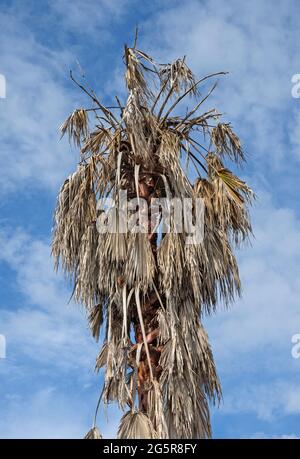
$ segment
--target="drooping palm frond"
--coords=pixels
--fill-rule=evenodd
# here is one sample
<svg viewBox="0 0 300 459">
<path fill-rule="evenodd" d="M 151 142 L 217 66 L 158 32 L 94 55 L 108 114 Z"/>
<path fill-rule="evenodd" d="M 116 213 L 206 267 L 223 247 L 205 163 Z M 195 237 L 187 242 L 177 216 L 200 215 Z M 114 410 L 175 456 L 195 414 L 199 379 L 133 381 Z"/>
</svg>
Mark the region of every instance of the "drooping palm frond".
<svg viewBox="0 0 300 459">
<path fill-rule="evenodd" d="M 125 44 L 125 65 L 126 63 L 125 81 L 129 91 L 137 90 L 141 95 L 146 96 L 151 96 L 151 92 L 149 92 L 149 88 L 146 81 L 144 69 L 146 68 L 142 61 L 152 64 L 150 65 L 155 65 L 154 60 L 148 55 L 144 52 L 140 50 L 135 47 L 130 48 Z"/>
<path fill-rule="evenodd" d="M 84 438 L 87 439 L 102 439 L 102 436 L 98 428 L 97 427 L 93 427 L 86 435 Z"/>
<path fill-rule="evenodd" d="M 57 205 L 54 217 L 55 221 L 55 225 L 53 237 L 52 252 L 56 260 L 57 267 L 60 260 L 64 270 L 69 273 L 75 273 L 77 269 L 79 261 L 79 250 L 83 235 L 89 225 L 96 221 L 96 197 L 93 188 L 93 172 L 94 166 L 92 161 L 87 165 L 79 165 L 76 172 L 69 176 L 61 188 L 57 201 Z"/>
<path fill-rule="evenodd" d="M 193 73 L 190 68 L 186 65 L 185 59 L 175 59 L 172 63 L 161 65 L 159 71 L 159 75 L 161 82 L 161 87 L 164 87 L 164 91 L 171 90 L 179 94 L 183 91 L 185 91 L 190 88 L 193 88 L 192 93 L 194 96 L 197 95 L 196 79 Z"/>
<path fill-rule="evenodd" d="M 240 141 L 236 134 L 232 131 L 230 124 L 226 123 L 219 123 L 211 130 L 211 140 L 220 155 L 224 155 L 226 154 L 233 160 L 237 162 L 245 160 Z"/>
<path fill-rule="evenodd" d="M 161 376 L 161 383 L 164 398 L 167 402 L 165 408 L 167 425 L 170 438 L 208 438 L 211 434 L 211 429 L 209 419 L 209 413 L 207 401 L 201 385 L 201 379 L 196 379 L 193 375 L 193 367 L 192 356 L 187 353 L 184 343 L 180 334 L 176 333 L 164 347 L 161 358 L 163 367 L 165 367 Z"/>
<path fill-rule="evenodd" d="M 144 413 L 137 411 L 129 411 L 121 419 L 118 431 L 118 439 L 152 439 L 157 438 L 157 434 L 149 418 Z"/>
<path fill-rule="evenodd" d="M 99 338 L 101 325 L 103 324 L 103 312 L 102 303 L 101 303 L 94 305 L 89 312 L 88 319 L 92 335 L 98 342 Z"/>
<path fill-rule="evenodd" d="M 73 140 L 76 146 L 80 146 L 82 139 L 85 139 L 88 135 L 88 117 L 87 112 L 83 109 L 76 109 L 61 126 L 62 137 L 66 132 L 68 135 L 70 140 Z"/>
<path fill-rule="evenodd" d="M 112 142 L 113 138 L 112 133 L 111 135 L 110 130 L 105 128 L 101 126 L 97 131 L 93 132 L 92 132 L 90 136 L 85 138 L 85 142 L 81 150 L 82 155 L 83 154 L 90 151 L 91 153 L 96 154 L 102 151 L 100 149 L 104 149 Z"/>
<path fill-rule="evenodd" d="M 168 64 L 159 64 L 150 56 L 137 48 L 136 41 L 132 48 L 125 46 L 125 81 L 129 96 L 123 106 L 117 98 L 117 106 L 105 107 L 94 93 L 71 74 L 71 80 L 91 99 L 92 107 L 75 110 L 61 128 L 80 149 L 81 159 L 76 171 L 68 177 L 59 192 L 54 218 L 52 250 L 56 266 L 60 265 L 74 283 L 73 298 L 85 305 L 91 333 L 96 340 L 104 339 L 96 361 L 96 370 L 104 369 L 104 383 L 99 403 L 117 402 L 122 409 L 128 407 L 129 411 L 122 417 L 118 433 L 118 438 L 207 438 L 211 436 L 208 403 L 219 403 L 222 395 L 211 348 L 201 318 L 215 311 L 220 301 L 229 305 L 242 290 L 234 250 L 236 245 L 250 236 L 252 231 L 248 208 L 254 196 L 252 190 L 222 162 L 226 159 L 238 163 L 244 160 L 241 143 L 229 124 L 222 122 L 220 111 L 206 106 L 216 87 L 216 81 L 204 93 L 206 83 L 225 72 L 214 73 L 197 80 L 183 58 Z M 202 238 L 191 241 L 191 229 L 196 220 L 199 198 L 203 204 Z M 188 226 L 183 215 L 178 220 L 178 211 L 186 200 L 191 200 Z M 196 98 L 191 109 L 182 111 L 182 102 L 189 96 Z M 101 438 L 95 424 L 85 438 Z M 114 231 L 107 231 L 108 222 Z"/>
</svg>

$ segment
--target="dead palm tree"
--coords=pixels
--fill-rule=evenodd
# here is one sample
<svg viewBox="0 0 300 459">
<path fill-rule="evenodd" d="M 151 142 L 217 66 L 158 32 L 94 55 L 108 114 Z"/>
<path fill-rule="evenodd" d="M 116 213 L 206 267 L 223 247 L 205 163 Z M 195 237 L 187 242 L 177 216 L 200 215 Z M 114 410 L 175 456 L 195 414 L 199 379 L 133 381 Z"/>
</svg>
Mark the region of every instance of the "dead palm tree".
<svg viewBox="0 0 300 459">
<path fill-rule="evenodd" d="M 117 402 L 122 409 L 128 408 L 120 421 L 118 438 L 206 438 L 211 436 L 208 403 L 221 400 L 221 389 L 207 335 L 201 323 L 203 315 L 215 311 L 218 301 L 231 302 L 241 289 L 236 259 L 232 248 L 248 237 L 251 231 L 247 205 L 254 196 L 248 185 L 223 165 L 225 161 L 244 162 L 240 141 L 229 125 L 220 121 L 221 114 L 214 108 L 200 112 L 217 83 L 203 96 L 200 92 L 205 84 L 222 72 L 196 79 L 183 58 L 164 65 L 156 63 L 153 58 L 137 48 L 136 41 L 132 48 L 125 46 L 126 83 L 128 91 L 127 101 L 123 106 L 117 97 L 115 106 L 105 107 L 94 92 L 71 75 L 72 80 L 91 98 L 92 107 L 76 109 L 62 126 L 62 134 L 67 133 L 80 149 L 81 159 L 76 171 L 66 179 L 59 193 L 56 210 L 52 249 L 56 261 L 71 278 L 74 284 L 73 298 L 86 306 L 92 334 L 98 340 L 104 326 L 103 344 L 96 361 L 96 369 L 105 368 L 104 384 L 99 403 Z M 129 198 L 144 199 L 148 204 L 152 198 L 202 199 L 205 205 L 204 218 L 204 238 L 200 243 L 186 244 L 187 233 L 173 231 L 174 217 L 170 219 L 171 230 L 158 235 L 153 227 L 148 210 L 139 205 L 138 225 L 147 231 L 132 231 L 98 232 L 97 221 L 108 215 L 99 208 L 109 196 L 114 198 L 114 208 L 119 211 L 119 193 L 122 189 Z M 183 112 L 180 105 L 190 95 L 195 101 L 195 107 Z M 86 438 L 101 438 L 95 423 Z M 155 217 L 158 225 L 163 215 L 160 208 Z M 192 167 L 196 178 L 195 183 L 191 183 Z"/>
</svg>

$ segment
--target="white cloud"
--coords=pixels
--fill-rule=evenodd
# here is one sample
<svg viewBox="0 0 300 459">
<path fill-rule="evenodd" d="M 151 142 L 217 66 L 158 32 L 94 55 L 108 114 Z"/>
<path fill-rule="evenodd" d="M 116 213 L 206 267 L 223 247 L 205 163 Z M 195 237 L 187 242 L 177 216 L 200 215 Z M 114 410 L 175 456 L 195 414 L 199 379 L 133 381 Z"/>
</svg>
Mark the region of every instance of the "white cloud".
<svg viewBox="0 0 300 459">
<path fill-rule="evenodd" d="M 6 13 L 0 13 L 1 27 L 0 36 L 1 70 L 5 75 L 7 83 L 7 96 L 0 105 L 1 141 L 1 167 L 0 188 L 4 191 L 14 190 L 16 186 L 21 187 L 26 183 L 36 187 L 42 186 L 57 188 L 73 165 L 74 161 L 66 142 L 59 143 L 59 125 L 66 117 L 72 106 L 72 99 L 63 86 L 63 76 L 67 74 L 68 65 L 70 58 L 67 52 L 54 52 L 37 42 L 31 31 L 19 20 Z"/>
<path fill-rule="evenodd" d="M 299 386 L 292 386 L 294 387 L 290 387 L 286 394 L 285 407 L 285 412 L 288 414 L 300 414 L 300 399 Z"/>
<path fill-rule="evenodd" d="M 55 273 L 53 267 L 53 261 L 50 257 L 50 246 L 43 241 L 34 239 L 20 230 L 9 235 L 4 232 L 0 232 L 0 260 L 5 261 L 15 274 L 14 290 L 20 300 L 14 300 L 13 308 L 9 309 L 8 305 L 2 303 L 0 312 L 1 322 L 1 331 L 7 338 L 7 358 L 5 364 L 10 365 L 10 356 L 16 352 L 40 362 L 48 362 L 50 366 L 58 366 L 62 368 L 74 369 L 81 365 L 92 369 L 97 351 L 87 328 L 85 316 L 78 306 L 68 303 L 71 289 L 67 289 L 61 275 Z"/>
<path fill-rule="evenodd" d="M 220 409 L 220 415 L 249 413 L 250 414 L 255 414 L 259 420 L 268 422 L 272 424 L 276 420 L 281 418 L 285 415 L 299 415 L 300 411 L 299 396 L 296 383 L 286 380 L 282 377 L 281 379 L 266 381 L 259 380 L 255 382 L 241 381 L 241 383 L 233 386 L 231 391 L 227 394 L 223 404 Z"/>
<path fill-rule="evenodd" d="M 91 46 L 105 46 L 109 40 L 114 40 L 113 33 L 108 27 L 112 24 L 117 25 L 128 11 L 126 1 L 90 0 L 86 2 L 60 0 L 47 3 L 45 13 L 39 16 L 39 27 L 51 31 L 58 41 L 50 40 L 37 33 L 35 5 L 30 3 L 26 9 L 22 3 L 16 3 L 0 13 L 1 28 L 0 33 L 1 74 L 6 78 L 7 88 L 7 97 L 0 102 L 1 145 L 0 157 L 1 163 L 0 192 L 9 192 L 21 189 L 26 185 L 36 189 L 42 187 L 55 192 L 65 178 L 73 169 L 79 157 L 77 152 L 71 151 L 66 139 L 59 141 L 59 126 L 74 108 L 88 102 L 68 78 L 69 69 L 75 67 L 81 50 L 79 42 L 85 45 L 84 37 L 88 34 Z M 71 38 L 75 35 L 82 38 L 74 44 Z M 60 44 L 62 38 L 65 48 Z"/>
<path fill-rule="evenodd" d="M 240 254 L 240 268 L 243 284 L 243 297 L 228 311 L 222 312 L 214 318 L 207 320 L 216 353 L 222 365 L 222 358 L 226 356 L 226 366 L 229 362 L 233 362 L 237 357 L 260 351 L 264 353 L 265 359 L 281 358 L 284 365 L 289 366 L 292 361 L 291 352 L 291 336 L 299 331 L 300 323 L 300 310 L 299 297 L 300 293 L 299 272 L 298 268 L 300 259 L 300 221 L 291 209 L 275 207 L 269 195 L 261 191 L 259 201 L 253 212 L 254 232 L 255 236 L 252 245 L 249 249 L 243 249 Z M 280 357 L 277 351 L 281 351 Z"/>
<path fill-rule="evenodd" d="M 57 20 L 61 22 L 62 27 L 66 28 L 74 33 L 75 31 L 81 35 L 95 33 L 101 38 L 101 42 L 109 38 L 113 39 L 112 35 L 110 32 L 109 27 L 112 23 L 120 20 L 128 10 L 129 1 L 125 0 L 87 0 L 84 2 L 77 0 L 70 2 L 67 0 L 59 0 L 51 4 L 52 13 L 55 14 Z"/>
<path fill-rule="evenodd" d="M 88 394 L 82 391 L 79 398 L 74 392 L 53 386 L 46 385 L 35 392 L 31 392 L 25 400 L 21 393 L 10 391 L 3 396 L 2 401 L 5 407 L 4 410 L 2 405 L 0 421 L 0 438 L 45 439 L 59 439 L 68 438 L 79 439 L 83 437 L 91 427 L 94 407 L 86 402 Z M 108 411 L 110 420 L 109 424 L 104 413 L 100 410 L 98 417 L 98 421 L 101 426 L 101 432 L 105 438 L 115 438 L 117 428 L 116 415 L 116 407 L 110 407 Z"/>
<path fill-rule="evenodd" d="M 66 394 L 61 394 L 53 387 L 47 386 L 35 393 L 30 395 L 28 399 L 24 400 L 20 395 L 13 394 L 6 397 L 8 407 L 2 415 L 0 419 L 0 434 L 1 438 L 32 438 L 36 439 L 43 438 L 83 438 L 87 427 L 85 419 L 87 412 L 83 413 L 84 405 Z"/>
</svg>

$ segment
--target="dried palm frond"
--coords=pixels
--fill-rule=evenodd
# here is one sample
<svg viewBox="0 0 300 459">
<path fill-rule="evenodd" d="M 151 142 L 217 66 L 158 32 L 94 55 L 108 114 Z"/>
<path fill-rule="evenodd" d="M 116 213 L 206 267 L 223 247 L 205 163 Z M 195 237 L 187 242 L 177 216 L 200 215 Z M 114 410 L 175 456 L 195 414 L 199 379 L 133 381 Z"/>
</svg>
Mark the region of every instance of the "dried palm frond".
<svg viewBox="0 0 300 459">
<path fill-rule="evenodd" d="M 156 119 L 147 108 L 140 105 L 138 94 L 135 90 L 130 92 L 123 114 L 123 119 L 125 123 L 132 150 L 135 156 L 138 161 L 146 161 L 147 163 L 151 163 L 153 151 L 154 142 L 159 131 L 159 127 Z"/>
<path fill-rule="evenodd" d="M 199 319 L 199 314 L 190 298 L 180 303 L 178 314 L 179 324 L 180 322 L 180 331 L 177 332 L 181 334 L 182 340 L 185 343 L 188 355 L 193 356 L 192 367 L 195 378 L 199 378 L 198 384 L 203 387 L 203 389 L 209 399 L 213 402 L 217 400 L 220 401 L 222 394 L 219 379 L 217 374 L 214 360 L 211 348 L 208 340 L 208 336 L 204 329 L 204 328 Z"/>
<path fill-rule="evenodd" d="M 96 359 L 96 361 L 95 370 L 98 371 L 103 367 L 106 365 L 107 359 L 108 355 L 107 357 L 108 348 L 107 343 L 104 343 Z"/>
<path fill-rule="evenodd" d="M 107 233 L 105 234 L 100 234 L 98 240 L 98 245 L 96 253 L 99 269 L 97 282 L 98 288 L 102 295 L 108 296 L 114 293 L 116 286 L 120 284 L 121 279 L 124 274 L 124 263 L 126 259 L 128 251 L 127 252 L 128 238 L 124 233 Z"/>
<path fill-rule="evenodd" d="M 105 358 L 105 377 L 102 398 L 105 404 L 111 401 L 117 401 L 122 410 L 127 405 L 132 403 L 130 391 L 127 386 L 128 345 L 124 345 L 124 339 L 122 339 L 122 327 L 120 307 L 112 301 L 108 304 L 108 310 L 107 314 L 108 318 L 106 334 L 106 343 L 99 355 L 96 362 L 96 369 L 100 369 Z"/>
<path fill-rule="evenodd" d="M 182 287 L 184 267 L 185 263 L 184 256 L 184 242 L 182 234 L 169 233 L 165 235 L 158 250 L 158 262 L 160 277 L 160 285 L 161 289 L 168 298 L 173 293 L 179 292 Z"/>
<path fill-rule="evenodd" d="M 153 439 L 157 438 L 157 434 L 149 418 L 144 413 L 137 411 L 129 411 L 122 417 L 120 423 L 118 431 L 118 439 Z"/>
<path fill-rule="evenodd" d="M 157 318 L 159 326 L 158 329 L 159 329 L 158 340 L 158 345 L 163 344 L 167 342 L 171 337 L 171 330 L 172 332 L 170 325 L 170 317 L 168 312 L 164 307 L 162 308 L 163 307 L 159 308 L 157 314 Z"/>
<path fill-rule="evenodd" d="M 170 178 L 169 182 L 173 188 L 174 195 L 180 197 L 192 197 L 192 187 L 188 179 L 184 173 L 180 161 L 180 148 L 179 139 L 177 135 L 169 130 L 162 130 L 160 144 L 158 155 L 160 165 L 163 167 L 163 171 L 166 176 Z"/>
<path fill-rule="evenodd" d="M 155 272 L 155 261 L 149 240 L 147 234 L 139 233 L 134 233 L 129 237 L 128 248 L 128 256 L 124 268 L 124 272 L 126 275 L 126 279 L 127 285 L 131 288 L 138 285 L 145 294 L 151 286 L 152 288 Z"/>
<path fill-rule="evenodd" d="M 166 403 L 165 411 L 169 434 L 169 438 L 208 438 L 211 434 L 208 406 L 205 396 L 201 388 L 201 381 L 194 376 L 192 355 L 187 354 L 185 344 L 178 332 L 176 327 L 173 332 L 172 338 L 164 347 L 160 361 L 163 371 L 160 380 L 164 399 Z"/>
<path fill-rule="evenodd" d="M 98 428 L 97 427 L 93 427 L 86 435 L 84 438 L 87 439 L 102 439 L 102 436 Z"/>
<path fill-rule="evenodd" d="M 159 71 L 159 75 L 161 83 L 165 90 L 171 90 L 179 94 L 181 91 L 185 91 L 193 86 L 192 93 L 195 97 L 197 94 L 197 88 L 195 85 L 196 80 L 194 74 L 185 62 L 185 59 L 180 59 L 180 58 L 168 64 L 161 65 Z"/>
<path fill-rule="evenodd" d="M 97 255 L 96 257 L 98 242 L 98 234 L 95 225 L 93 224 L 88 226 L 81 239 L 78 256 L 78 268 L 76 273 L 74 294 L 75 300 L 84 304 L 88 307 L 91 307 L 100 300 L 98 286 L 98 277 L 99 269 Z M 95 332 L 97 333 L 97 328 Z"/>
<path fill-rule="evenodd" d="M 103 322 L 103 314 L 102 303 L 100 303 L 92 307 L 89 313 L 88 319 L 92 333 L 93 337 L 98 341 L 99 340 L 100 328 Z"/>
<path fill-rule="evenodd" d="M 220 300 L 227 304 L 233 301 L 236 295 L 240 295 L 241 291 L 241 286 L 237 262 L 235 258 L 225 233 L 220 229 L 212 230 L 206 227 L 206 235 L 202 244 L 199 245 L 199 269 L 201 269 L 203 281 L 200 287 L 201 293 L 203 311 L 210 312 L 215 309 L 216 304 Z"/>
<path fill-rule="evenodd" d="M 129 91 L 136 91 L 145 102 L 148 98 L 152 99 L 153 95 L 147 85 L 144 75 L 144 68 L 145 68 L 142 64 L 140 59 L 141 57 L 147 60 L 151 59 L 146 54 L 134 48 L 130 48 L 125 45 L 125 59 L 126 67 L 125 80 Z"/>
<path fill-rule="evenodd" d="M 253 195 L 249 188 L 243 188 L 246 186 L 244 182 L 237 181 L 233 178 L 231 188 L 227 188 L 222 179 L 224 169 L 218 169 L 211 180 L 202 179 L 198 179 L 194 188 L 195 196 L 201 197 L 204 201 L 205 207 L 205 225 L 210 228 L 219 227 L 227 233 L 229 238 L 232 238 L 237 243 L 246 239 L 252 232 L 249 213 L 245 205 L 245 199 L 241 190 L 245 190 L 246 200 L 251 200 Z M 232 178 L 230 173 L 229 180 Z"/>
<path fill-rule="evenodd" d="M 157 434 L 157 437 L 161 439 L 168 438 L 168 429 L 165 418 L 164 408 L 162 395 L 160 386 L 158 380 L 153 380 L 151 388 L 149 391 L 148 399 L 149 407 L 149 417 L 154 427 Z"/>
<path fill-rule="evenodd" d="M 112 139 L 112 137 L 109 131 L 109 129 L 106 129 L 102 127 L 102 128 L 94 132 L 92 132 L 90 136 L 86 138 L 85 144 L 83 146 L 81 150 L 81 153 L 85 153 L 89 151 L 96 154 L 108 145 Z"/>
<path fill-rule="evenodd" d="M 213 184 L 208 180 L 204 178 L 198 178 L 194 186 L 194 196 L 203 199 L 205 207 L 205 222 L 208 226 L 212 226 L 216 224 L 216 213 L 214 205 L 214 194 L 215 192 Z"/>
<path fill-rule="evenodd" d="M 221 180 L 226 188 L 226 189 L 233 199 L 239 204 L 244 204 L 244 196 L 249 200 L 252 198 L 253 194 L 245 182 L 244 182 L 237 177 L 231 172 L 227 169 L 223 168 L 217 171 L 216 174 Z"/>
<path fill-rule="evenodd" d="M 233 132 L 229 123 L 219 123 L 211 130 L 211 139 L 212 143 L 216 146 L 217 152 L 221 155 L 227 154 L 231 159 L 237 162 L 244 161 L 245 159 L 242 149 L 240 141 L 236 134 Z"/>
<path fill-rule="evenodd" d="M 196 392 L 192 395 L 183 396 L 183 394 L 189 394 L 189 386 L 186 380 L 175 377 L 169 388 L 170 395 L 169 399 L 170 403 L 166 408 L 166 421 L 168 426 L 169 438 L 174 439 L 190 438 L 195 439 L 205 439 L 211 437 L 211 428 L 208 405 L 205 397 L 201 390 L 197 388 Z"/>
<path fill-rule="evenodd" d="M 93 161 L 86 165 L 80 165 L 75 173 L 69 176 L 61 188 L 57 201 L 57 205 L 54 218 L 55 222 L 54 232 L 52 246 L 52 253 L 56 260 L 56 267 L 61 260 L 63 269 L 67 272 L 71 273 L 76 271 L 79 261 L 79 251 L 82 237 L 87 227 L 93 223 L 96 219 L 96 199 L 93 188 L 92 176 L 94 172 Z"/>
<path fill-rule="evenodd" d="M 63 137 L 68 132 L 69 139 L 74 141 L 76 146 L 81 146 L 81 141 L 88 137 L 88 115 L 85 109 L 78 109 L 73 112 L 61 126 L 60 128 Z"/>
</svg>

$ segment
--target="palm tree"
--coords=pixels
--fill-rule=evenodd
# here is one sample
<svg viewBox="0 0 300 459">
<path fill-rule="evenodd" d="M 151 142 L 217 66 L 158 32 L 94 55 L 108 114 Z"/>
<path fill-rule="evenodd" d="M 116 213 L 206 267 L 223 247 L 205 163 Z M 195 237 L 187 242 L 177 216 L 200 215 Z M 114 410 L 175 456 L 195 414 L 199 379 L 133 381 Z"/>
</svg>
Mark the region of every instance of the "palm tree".
<svg viewBox="0 0 300 459">
<path fill-rule="evenodd" d="M 227 305 L 240 293 L 241 287 L 237 263 L 232 249 L 251 235 L 251 227 L 247 206 L 254 196 L 248 185 L 223 165 L 226 160 L 240 164 L 245 160 L 240 141 L 228 123 L 220 122 L 221 114 L 214 108 L 200 112 L 216 86 L 216 81 L 205 95 L 201 95 L 204 86 L 224 71 L 196 80 L 184 57 L 167 64 L 160 64 L 138 48 L 136 38 L 133 47 L 125 47 L 125 78 L 128 94 L 127 102 L 123 105 L 117 96 L 114 106 L 104 106 L 94 92 L 71 74 L 71 79 L 91 100 L 91 107 L 76 109 L 61 127 L 62 134 L 67 133 L 80 150 L 81 158 L 76 171 L 66 179 L 58 194 L 52 249 L 56 261 L 70 277 L 74 285 L 73 293 L 75 300 L 85 305 L 92 334 L 98 340 L 101 335 L 103 344 L 96 360 L 96 369 L 105 368 L 104 384 L 96 411 L 101 403 L 117 402 L 122 410 L 127 409 L 120 422 L 118 438 L 209 438 L 211 434 L 208 404 L 221 401 L 221 390 L 210 345 L 201 321 L 202 317 L 215 311 L 220 300 Z M 153 220 L 148 207 L 140 204 L 141 200 L 149 204 L 153 198 L 201 200 L 204 204 L 204 236 L 200 243 L 187 244 L 188 233 L 174 231 L 175 217 L 170 212 L 169 231 L 155 231 L 162 221 L 162 208 L 158 208 Z M 108 213 L 102 210 L 108 198 L 114 198 L 111 207 L 120 215 L 120 191 L 127 191 L 127 200 L 136 198 L 138 202 L 137 230 L 124 232 L 118 222 L 113 232 L 99 230 L 98 221 L 107 222 Z M 95 417 L 94 426 L 85 438 L 101 438 Z M 189 110 L 181 105 L 190 95 L 196 106 Z M 195 204 L 191 214 L 195 217 Z"/>
</svg>

